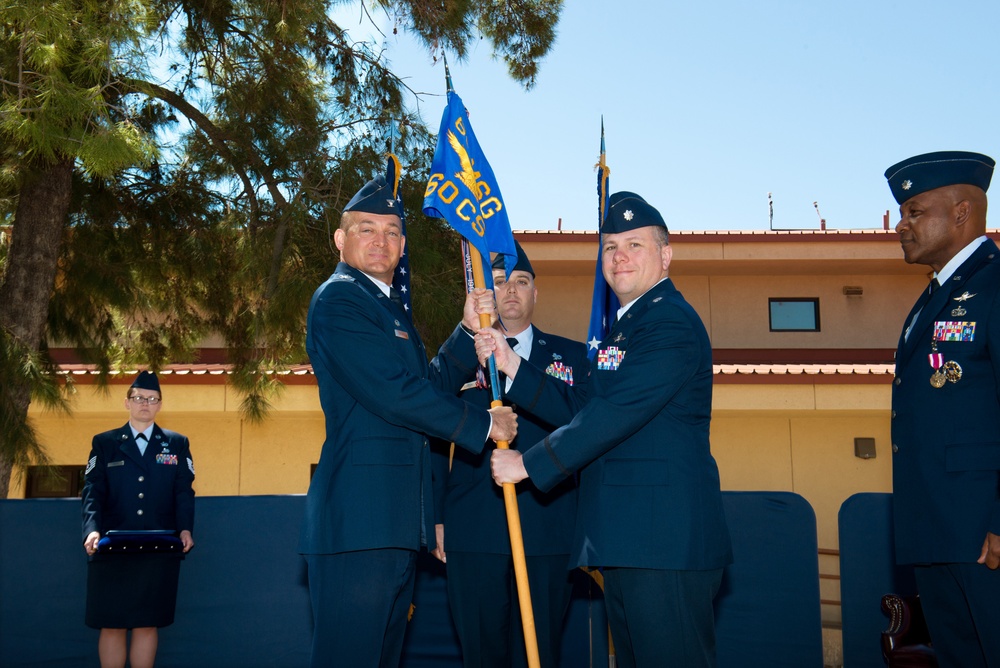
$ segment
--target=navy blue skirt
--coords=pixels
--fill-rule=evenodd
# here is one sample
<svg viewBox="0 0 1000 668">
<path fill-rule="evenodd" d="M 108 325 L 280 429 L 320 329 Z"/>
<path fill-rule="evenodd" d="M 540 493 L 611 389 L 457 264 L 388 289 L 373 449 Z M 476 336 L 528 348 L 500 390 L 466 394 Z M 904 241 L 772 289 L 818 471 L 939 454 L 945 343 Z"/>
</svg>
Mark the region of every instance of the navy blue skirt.
<svg viewBox="0 0 1000 668">
<path fill-rule="evenodd" d="M 160 554 L 124 555 L 96 554 L 89 560 L 88 568 L 86 615 L 85 623 L 89 627 L 98 629 L 107 628 L 122 628 L 165 627 L 173 623 L 175 610 L 180 564 L 184 554 Z"/>
</svg>

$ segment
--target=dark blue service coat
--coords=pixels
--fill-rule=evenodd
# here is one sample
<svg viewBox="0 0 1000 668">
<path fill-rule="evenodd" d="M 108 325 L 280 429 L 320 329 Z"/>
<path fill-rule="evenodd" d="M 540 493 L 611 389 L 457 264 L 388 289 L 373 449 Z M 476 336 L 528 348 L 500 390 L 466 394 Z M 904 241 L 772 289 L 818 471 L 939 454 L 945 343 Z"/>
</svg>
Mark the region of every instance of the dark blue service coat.
<svg viewBox="0 0 1000 668">
<path fill-rule="evenodd" d="M 317 378 L 326 425 L 326 439 L 308 492 L 300 548 L 302 554 L 330 554 L 380 548 L 419 549 L 423 544 L 433 548 L 432 482 L 428 435 L 448 440 L 478 453 L 490 429 L 490 416 L 485 409 L 474 407 L 456 396 L 463 383 L 473 376 L 477 362 L 472 338 L 458 327 L 444 353 L 428 364 L 422 341 L 403 310 L 392 303 L 368 277 L 342 262 L 331 277 L 314 294 L 308 313 L 306 347 Z"/>
<path fill-rule="evenodd" d="M 447 450 L 435 449 L 435 454 L 439 459 L 437 480 L 444 479 L 444 500 L 443 517 L 446 551 L 481 552 L 499 554 L 511 554 L 502 488 L 493 482 L 490 467 L 490 454 L 493 448 L 489 447 L 476 454 L 456 448 L 450 473 L 447 468 Z M 569 554 L 576 508 L 575 479 L 569 478 L 547 493 L 527 484 L 517 486 L 517 495 L 525 552 L 528 556 Z M 585 383 L 589 365 L 584 344 L 534 329 L 529 364 L 544 373 L 563 374 L 562 382 Z M 545 437 L 558 426 L 529 413 L 518 412 L 518 436 L 509 444 L 512 449 L 530 446 Z M 473 387 L 462 392 L 461 397 L 476 406 L 489 407 L 493 396 L 490 390 Z"/>
<path fill-rule="evenodd" d="M 932 296 L 925 291 L 905 321 L 908 325 L 918 309 L 923 309 L 908 338 L 899 337 L 892 397 L 893 486 L 896 554 L 898 563 L 972 563 L 978 559 L 987 531 L 1000 535 L 1000 254 L 994 241 L 986 240 Z M 944 363 L 953 362 L 961 367 L 961 378 L 936 389 L 929 383 L 934 370 L 931 365 L 932 338 Z"/>
<path fill-rule="evenodd" d="M 129 424 L 94 436 L 86 472 L 83 494 L 83 539 L 96 530 L 103 536 L 109 530 L 158 530 L 193 531 L 194 515 L 194 492 L 192 486 L 195 475 L 188 439 L 179 433 L 163 429 L 154 424 L 151 438 L 144 455 L 140 455 Z"/>
<path fill-rule="evenodd" d="M 589 383 L 570 387 L 525 364 L 521 366 L 508 396 L 520 409 L 539 414 L 552 423 L 565 425 L 525 452 L 523 461 L 533 483 L 544 491 L 580 470 L 579 501 L 571 561 L 579 566 L 690 570 L 720 569 L 732 561 L 731 543 L 723 512 L 718 469 L 710 451 L 709 434 L 713 374 L 710 342 L 700 318 L 667 278 L 639 298 L 611 330 L 591 362 Z"/>
</svg>

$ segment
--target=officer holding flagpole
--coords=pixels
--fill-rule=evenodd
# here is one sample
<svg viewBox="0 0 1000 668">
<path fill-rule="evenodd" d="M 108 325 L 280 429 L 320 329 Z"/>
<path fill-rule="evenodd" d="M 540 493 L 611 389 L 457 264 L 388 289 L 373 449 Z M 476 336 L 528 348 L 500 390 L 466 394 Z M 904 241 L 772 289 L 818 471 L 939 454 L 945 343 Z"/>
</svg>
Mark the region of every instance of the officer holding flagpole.
<svg viewBox="0 0 1000 668">
<path fill-rule="evenodd" d="M 445 59 L 448 104 L 443 112 L 438 145 L 435 151 L 424 199 L 423 211 L 425 215 L 444 219 L 467 240 L 464 262 L 468 288 L 492 287 L 489 259 L 491 253 L 498 253 L 508 276 L 516 263 L 516 250 L 505 205 L 496 178 L 475 136 L 464 104 L 453 88 L 447 63 Z M 516 491 L 513 484 L 503 485 L 504 502 L 528 668 L 539 668 L 540 662 Z M 497 369 L 488 355 L 484 363 L 490 373 L 492 406 L 502 406 Z M 480 327 L 492 326 L 488 316 L 481 314 Z M 497 449 L 508 449 L 508 441 L 497 440 Z"/>
<path fill-rule="evenodd" d="M 544 492 L 579 471 L 579 499 L 571 565 L 603 569 L 606 603 L 618 667 L 626 668 L 675 665 L 687 668 L 716 665 L 713 600 L 720 587 L 724 568 L 733 558 L 723 509 L 718 469 L 710 451 L 709 436 L 713 375 L 710 342 L 702 322 L 668 277 L 672 251 L 661 214 L 636 193 L 620 192 L 612 195 L 601 231 L 603 275 L 623 305 L 592 361 L 587 386 L 570 386 L 521 361 L 497 332 L 485 327 L 476 337 L 481 360 L 494 352 L 498 368 L 513 380 L 508 396 L 521 413 L 537 414 L 551 423 L 564 425 L 540 442 L 519 451 L 495 451 L 492 456 L 493 477 L 499 483 L 516 483 L 526 478 Z"/>
<path fill-rule="evenodd" d="M 462 649 L 463 665 L 469 668 L 508 668 L 527 664 L 503 495 L 491 478 L 488 453 L 473 454 L 456 448 L 449 467 L 447 451 L 437 450 L 436 484 L 443 499 L 441 535 L 435 555 L 447 563 L 447 588 L 451 611 Z M 523 487 L 517 494 L 541 667 L 558 666 L 564 619 L 568 610 L 572 586 L 567 568 L 576 508 L 576 482 L 568 478 L 548 492 Z M 570 385 L 585 381 L 589 365 L 585 344 L 544 332 L 532 323 L 538 293 L 533 267 L 521 246 L 515 242 L 518 260 L 509 278 L 505 274 L 502 255 L 493 261 L 493 281 L 500 318 L 497 325 L 522 359 Z M 557 427 L 528 414 L 519 416 L 519 436 L 510 446 L 533 445 Z M 460 395 L 474 405 L 487 406 L 492 402 L 490 390 L 469 382 Z"/>
<path fill-rule="evenodd" d="M 456 396 L 461 385 L 473 375 L 477 362 L 471 336 L 460 328 L 453 334 L 448 355 L 439 355 L 429 365 L 420 336 L 390 285 L 405 245 L 396 186 L 380 176 L 367 183 L 348 203 L 334 238 L 341 260 L 332 276 L 316 290 L 308 311 L 306 346 L 317 380 L 326 423 L 326 438 L 308 493 L 299 550 L 306 557 L 314 625 L 311 665 L 383 668 L 398 666 L 413 591 L 417 550 L 434 548 L 432 488 L 428 436 L 446 439 L 477 453 L 488 439 L 512 439 L 516 433 L 516 418 L 509 407 L 488 410 L 471 406 Z M 467 297 L 463 321 L 468 329 L 479 326 L 479 311 L 493 311 L 492 293 L 479 289 Z"/>
</svg>

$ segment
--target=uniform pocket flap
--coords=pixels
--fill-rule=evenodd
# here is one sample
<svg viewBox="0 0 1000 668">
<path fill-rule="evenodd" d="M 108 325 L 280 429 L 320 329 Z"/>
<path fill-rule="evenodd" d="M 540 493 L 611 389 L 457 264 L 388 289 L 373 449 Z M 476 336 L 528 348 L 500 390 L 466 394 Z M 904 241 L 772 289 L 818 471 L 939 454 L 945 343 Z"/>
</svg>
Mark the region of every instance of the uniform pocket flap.
<svg viewBox="0 0 1000 668">
<path fill-rule="evenodd" d="M 959 444 L 948 446 L 946 452 L 946 471 L 977 471 L 1000 470 L 1000 443 Z"/>
</svg>

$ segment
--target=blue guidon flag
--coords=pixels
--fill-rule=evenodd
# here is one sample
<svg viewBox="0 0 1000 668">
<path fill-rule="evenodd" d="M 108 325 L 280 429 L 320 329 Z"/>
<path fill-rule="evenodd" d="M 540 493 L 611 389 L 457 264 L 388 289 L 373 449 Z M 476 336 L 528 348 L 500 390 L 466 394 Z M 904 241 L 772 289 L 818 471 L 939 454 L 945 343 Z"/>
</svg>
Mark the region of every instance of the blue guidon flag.
<svg viewBox="0 0 1000 668">
<path fill-rule="evenodd" d="M 490 259 L 492 253 L 504 254 L 505 273 L 509 276 L 516 262 L 516 251 L 507 212 L 496 179 L 475 137 L 462 100 L 449 86 L 447 107 L 444 112 L 439 132 L 439 139 L 433 160 L 422 211 L 427 217 L 441 218 L 478 249 L 481 255 L 487 289 L 493 287 Z"/>
<path fill-rule="evenodd" d="M 587 337 L 588 355 L 591 360 L 596 355 L 601 342 L 610 331 L 612 322 L 608 319 L 614 316 L 620 307 L 619 300 L 605 280 L 603 273 L 602 251 L 603 247 L 600 231 L 608 205 L 610 170 L 606 163 L 604 128 L 602 118 L 601 131 L 601 141 L 597 183 L 598 203 L 598 247 L 591 314 Z"/>
</svg>

